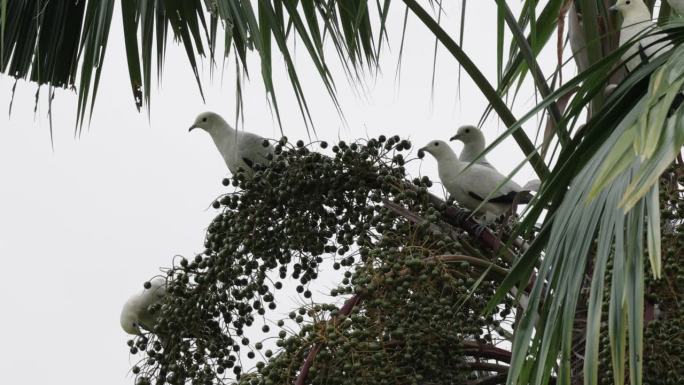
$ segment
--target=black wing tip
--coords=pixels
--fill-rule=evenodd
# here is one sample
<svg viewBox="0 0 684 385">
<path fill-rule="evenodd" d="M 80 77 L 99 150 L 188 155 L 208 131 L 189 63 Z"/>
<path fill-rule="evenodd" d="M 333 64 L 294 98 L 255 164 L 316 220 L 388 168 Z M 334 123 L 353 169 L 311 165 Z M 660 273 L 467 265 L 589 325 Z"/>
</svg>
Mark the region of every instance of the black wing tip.
<svg viewBox="0 0 684 385">
<path fill-rule="evenodd" d="M 533 195 L 529 191 L 525 190 L 520 192 L 512 191 L 504 195 L 497 196 L 492 198 L 487 201 L 488 203 L 511 204 L 529 203 L 533 199 Z M 484 199 L 475 193 L 471 192 L 468 192 L 469 196 L 475 199 L 480 201 L 484 201 Z"/>
</svg>

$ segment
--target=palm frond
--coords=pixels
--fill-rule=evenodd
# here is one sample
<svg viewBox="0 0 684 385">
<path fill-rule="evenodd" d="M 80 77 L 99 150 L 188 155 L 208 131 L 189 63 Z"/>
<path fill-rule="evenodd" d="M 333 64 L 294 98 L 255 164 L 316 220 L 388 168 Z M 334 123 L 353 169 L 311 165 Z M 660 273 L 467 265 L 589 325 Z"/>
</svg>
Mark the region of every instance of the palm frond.
<svg viewBox="0 0 684 385">
<path fill-rule="evenodd" d="M 307 101 L 287 41 L 291 32 L 303 44 L 334 104 L 339 109 L 333 78 L 329 70 L 323 47 L 325 40 L 335 46 L 338 55 L 352 78 L 359 78 L 364 68 L 376 69 L 385 30 L 383 21 L 378 33 L 374 28 L 367 2 L 303 1 L 261 0 L 254 2 L 180 0 L 121 0 L 121 8 L 129 76 L 134 102 L 137 108 L 149 108 L 152 83 L 152 50 L 156 50 L 157 78 L 161 79 L 169 28 L 173 36 L 184 48 L 201 96 L 203 91 L 198 67 L 201 60 L 209 60 L 211 70 L 219 53 L 219 28 L 223 29 L 224 45 L 223 55 L 226 59 L 233 51 L 239 58 L 237 71 L 248 75 L 247 54 L 251 51 L 258 53 L 261 64 L 261 76 L 276 116 L 280 120 L 275 87 L 272 76 L 273 46 L 277 47 L 284 59 L 292 88 L 307 126 L 312 124 Z M 16 78 L 25 78 L 38 84 L 66 88 L 78 86 L 77 128 L 83 126 L 87 109 L 92 112 L 111 24 L 114 1 L 53 1 L 45 0 L 9 1 L 3 0 L 0 4 L 0 71 Z M 390 3 L 379 6 L 381 20 L 386 19 Z"/>
<path fill-rule="evenodd" d="M 562 151 L 557 164 L 525 220 L 528 224 L 538 219 L 542 204 L 550 208 L 540 234 L 514 267 L 500 289 L 526 284 L 536 269 L 535 283 L 529 298 L 530 309 L 542 308 L 539 315 L 532 311 L 525 312 L 517 329 L 508 384 L 525 383 L 542 384 L 551 376 L 553 368 L 547 357 L 560 357 L 557 375 L 561 383 L 569 383 L 571 358 L 574 353 L 573 330 L 580 293 L 585 281 L 590 281 L 586 327 L 584 371 L 586 384 L 596 384 L 598 376 L 598 343 L 601 332 L 601 310 L 608 263 L 612 261 L 608 325 L 615 384 L 623 383 L 628 367 L 631 384 L 640 384 L 642 376 L 643 322 L 643 252 L 646 243 L 654 277 L 660 275 L 660 209 L 658 203 L 658 178 L 679 152 L 683 142 L 675 127 L 681 127 L 681 108 L 671 111 L 672 101 L 681 90 L 681 53 L 684 47 L 678 46 L 673 52 L 669 52 L 646 64 L 623 81 L 567 148 Z M 576 107 L 594 102 L 594 94 L 586 91 L 592 82 L 586 79 L 575 99 Z M 625 52 L 626 46 L 596 62 L 592 69 Z M 650 133 L 645 140 L 635 140 L 641 133 L 645 119 Z M 684 30 L 678 27 L 668 30 L 677 42 Z M 571 107 L 568 114 L 578 109 Z M 535 268 L 541 254 L 541 263 Z"/>
</svg>

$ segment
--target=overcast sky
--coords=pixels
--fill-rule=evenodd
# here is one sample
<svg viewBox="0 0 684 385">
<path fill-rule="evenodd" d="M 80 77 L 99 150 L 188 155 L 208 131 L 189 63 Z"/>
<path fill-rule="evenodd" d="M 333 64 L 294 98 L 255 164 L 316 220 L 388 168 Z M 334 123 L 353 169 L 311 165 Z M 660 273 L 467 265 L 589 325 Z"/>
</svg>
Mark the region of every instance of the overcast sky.
<svg viewBox="0 0 684 385">
<path fill-rule="evenodd" d="M 11 116 L 6 115 L 14 80 L 0 74 L 0 252 L 5 277 L 0 280 L 1 328 L 0 370 L 4 382 L 14 385 L 35 384 L 132 384 L 125 334 L 119 326 L 119 312 L 124 301 L 161 267 L 169 266 L 174 255 L 190 256 L 203 250 L 204 231 L 216 212 L 209 207 L 214 198 L 226 191 L 220 180 L 229 174 L 209 136 L 201 131 L 186 132 L 196 114 L 209 109 L 220 113 L 231 123 L 235 118 L 234 68 L 230 67 L 210 85 L 208 67 L 202 70 L 207 104 L 203 105 L 182 48 L 170 42 L 162 88 L 153 92 L 151 118 L 136 111 L 128 83 L 119 8 L 117 4 L 95 111 L 91 125 L 78 139 L 73 134 L 76 98 L 72 92 L 58 91 L 54 101 L 54 152 L 51 147 L 46 104 L 41 104 L 37 115 L 33 114 L 35 85 L 19 82 Z M 396 4 L 389 16 L 390 51 L 386 49 L 380 77 L 367 79 L 367 92 L 362 97 L 347 85 L 336 63 L 334 72 L 338 77 L 339 97 L 349 125 L 343 124 L 303 51 L 297 62 L 320 138 L 329 141 L 387 134 L 411 138 L 415 149 L 436 138 L 448 139 L 461 124 L 477 123 L 487 102 L 464 72 L 460 100 L 457 96 L 457 63 L 442 49 L 438 52 L 436 89 L 431 101 L 431 77 L 433 41 L 418 20 L 410 16 L 400 83 L 394 79 L 404 9 Z M 496 31 L 494 2 L 468 2 L 465 49 L 491 81 L 495 82 Z M 270 114 L 257 66 L 252 66 L 253 81 L 245 90 L 245 129 L 269 137 L 280 137 L 280 130 Z M 291 139 L 306 138 L 306 132 L 282 66 L 274 65 L 285 132 Z M 487 158 L 504 173 L 512 170 L 524 157 L 511 139 Z M 454 35 L 458 28 L 460 2 L 445 2 L 447 15 L 441 21 Z M 412 175 L 425 174 L 437 179 L 435 161 L 429 157 L 412 165 Z M 519 117 L 534 102 L 530 88 L 524 88 L 516 112 Z M 498 121 L 491 118 L 483 129 L 490 141 L 504 130 Z M 534 176 L 528 166 L 514 178 L 522 184 Z M 525 130 L 534 138 L 536 122 L 529 123 Z M 545 56 L 552 63 L 552 52 Z"/>
</svg>

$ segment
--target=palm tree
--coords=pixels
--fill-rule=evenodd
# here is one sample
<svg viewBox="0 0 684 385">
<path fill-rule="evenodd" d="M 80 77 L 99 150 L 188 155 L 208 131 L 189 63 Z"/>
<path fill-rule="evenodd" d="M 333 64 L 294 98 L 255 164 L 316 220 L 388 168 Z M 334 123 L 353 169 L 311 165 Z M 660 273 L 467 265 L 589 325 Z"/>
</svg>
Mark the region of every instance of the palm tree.
<svg viewBox="0 0 684 385">
<path fill-rule="evenodd" d="M 407 16 L 418 18 L 470 76 L 490 103 L 490 110 L 509 128 L 486 151 L 512 135 L 543 183 L 539 193 L 515 233 L 523 236 L 536 233 L 532 243 L 522 251 L 491 302 L 492 306 L 514 288 L 530 287 L 528 305 L 516 324 L 507 384 L 545 384 L 552 376 L 559 383 L 598 384 L 599 344 L 607 321 L 614 383 L 623 384 L 627 375 L 631 384 L 642 384 L 644 305 L 644 265 L 647 254 L 652 276 L 661 276 L 661 210 L 670 210 L 660 198 L 659 177 L 677 157 L 684 142 L 684 108 L 672 108 L 684 82 L 683 25 L 674 18 L 666 1 L 645 1 L 651 10 L 657 9 L 661 30 L 649 29 L 640 38 L 670 39 L 674 47 L 627 74 L 620 64 L 622 55 L 638 41 L 618 48 L 620 17 L 609 10 L 613 0 L 567 0 L 525 1 L 520 14 L 513 14 L 504 0 L 496 0 L 498 27 L 497 60 L 497 84 L 490 83 L 461 48 L 461 43 L 439 26 L 440 0 L 421 5 L 415 0 L 403 0 Z M 301 87 L 288 42 L 294 38 L 303 45 L 336 106 L 335 77 L 329 70 L 323 46 L 333 45 L 349 79 L 358 79 L 366 69 L 375 70 L 386 35 L 384 27 L 392 1 L 276 0 L 239 1 L 221 0 L 158 0 L 142 1 L 120 0 L 132 94 L 139 109 L 149 104 L 153 62 L 161 72 L 168 32 L 183 45 L 201 91 L 196 62 L 205 55 L 212 63 L 221 56 L 234 58 L 238 73 L 248 73 L 246 57 L 250 51 L 260 55 L 262 78 L 277 117 L 279 108 L 271 76 L 274 45 L 283 57 L 304 120 L 311 122 L 306 96 Z M 51 90 L 55 87 L 75 87 L 78 91 L 78 124 L 83 125 L 95 102 L 115 1 L 0 0 L 0 71 L 17 78 L 27 78 Z M 531 78 L 542 101 L 521 118 L 514 117 L 506 102 L 526 78 Z M 536 59 L 544 47 L 555 46 L 561 52 L 566 42 L 573 46 L 574 61 L 559 64 L 552 74 L 544 74 Z M 540 112 L 546 113 L 545 144 L 536 147 L 520 126 Z M 578 75 L 562 84 L 560 80 L 561 69 L 566 65 L 577 65 Z M 583 289 L 587 294 L 586 315 L 576 313 Z M 513 37 L 506 56 L 504 35 Z M 666 218 L 669 225 L 678 226 L 677 218 Z M 611 93 L 605 91 L 609 83 L 618 85 Z M 220 41 L 224 42 L 223 54 L 218 54 Z"/>
</svg>

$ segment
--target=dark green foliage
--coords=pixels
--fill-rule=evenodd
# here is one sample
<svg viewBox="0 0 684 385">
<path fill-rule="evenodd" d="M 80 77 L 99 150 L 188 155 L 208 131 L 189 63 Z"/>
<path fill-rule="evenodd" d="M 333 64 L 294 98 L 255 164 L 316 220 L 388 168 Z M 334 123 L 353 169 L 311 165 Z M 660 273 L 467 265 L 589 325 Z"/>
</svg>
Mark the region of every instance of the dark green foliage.
<svg viewBox="0 0 684 385">
<path fill-rule="evenodd" d="M 41 85 L 47 85 L 49 89 L 48 101 L 50 108 L 53 95 L 52 87 L 72 88 L 78 90 L 77 122 L 83 122 L 86 110 L 90 108 L 91 113 L 96 96 L 106 50 L 114 5 L 114 0 L 90 1 L 56 0 L 31 0 L 13 1 L 1 0 L 0 5 L 0 71 L 17 79 L 27 79 Z M 80 67 L 79 78 L 77 83 L 77 72 Z"/>
<path fill-rule="evenodd" d="M 662 234 L 662 255 L 663 277 L 657 280 L 646 274 L 647 315 L 655 319 L 648 324 L 644 332 L 644 384 L 655 385 L 672 385 L 684 383 L 684 221 L 684 196 L 682 188 L 684 181 L 684 166 L 678 162 L 663 175 L 660 185 L 661 215 L 663 219 Z"/>
<path fill-rule="evenodd" d="M 241 111 L 243 74 L 248 75 L 247 56 L 250 51 L 259 55 L 262 79 L 276 116 L 280 120 L 275 88 L 272 77 L 273 52 L 280 52 L 305 123 L 311 123 L 308 106 L 294 61 L 294 52 L 288 45 L 293 37 L 297 38 L 314 64 L 319 75 L 335 106 L 339 109 L 334 82 L 324 55 L 324 40 L 332 44 L 349 77 L 359 79 L 366 69 L 375 69 L 380 52 L 376 47 L 383 39 L 374 32 L 367 1 L 340 2 L 263 0 L 255 1 L 199 0 L 123 0 L 120 3 L 129 76 L 134 102 L 138 109 L 149 104 L 153 77 L 161 78 L 167 41 L 170 35 L 183 46 L 202 98 L 203 94 L 199 71 L 201 61 L 205 58 L 211 71 L 233 54 L 236 67 L 238 100 L 237 113 Z M 92 112 L 106 50 L 115 2 L 111 0 L 0 0 L 0 72 L 18 79 L 25 79 L 50 87 L 72 88 L 78 93 L 77 124 L 80 129 L 88 109 Z M 382 32 L 389 2 L 385 7 L 380 28 Z"/>
<path fill-rule="evenodd" d="M 676 164 L 667 170 L 660 180 L 660 193 L 662 228 L 662 255 L 663 277 L 656 280 L 649 274 L 650 266 L 645 266 L 645 277 L 646 299 L 644 341 L 644 385 L 676 385 L 684 383 L 684 231 L 682 219 L 684 215 L 684 196 L 682 188 L 684 169 L 682 165 Z M 599 383 L 603 385 L 613 385 L 613 379 L 607 330 L 603 329 L 601 344 L 600 372 Z M 607 312 L 606 305 L 603 312 Z"/>
<path fill-rule="evenodd" d="M 57 87 L 65 87 L 74 85 L 76 75 L 78 46 L 85 9 L 85 1 L 58 1 L 35 0 L 31 1 L 8 1 L 7 6 L 6 24 L 0 24 L 3 29 L 3 49 L 0 56 L 0 72 L 6 73 L 18 78 L 26 78 L 39 84 L 50 84 Z M 40 30 L 50 30 L 51 34 L 39 33 Z M 69 56 L 60 55 L 59 52 L 67 52 Z"/>
</svg>

